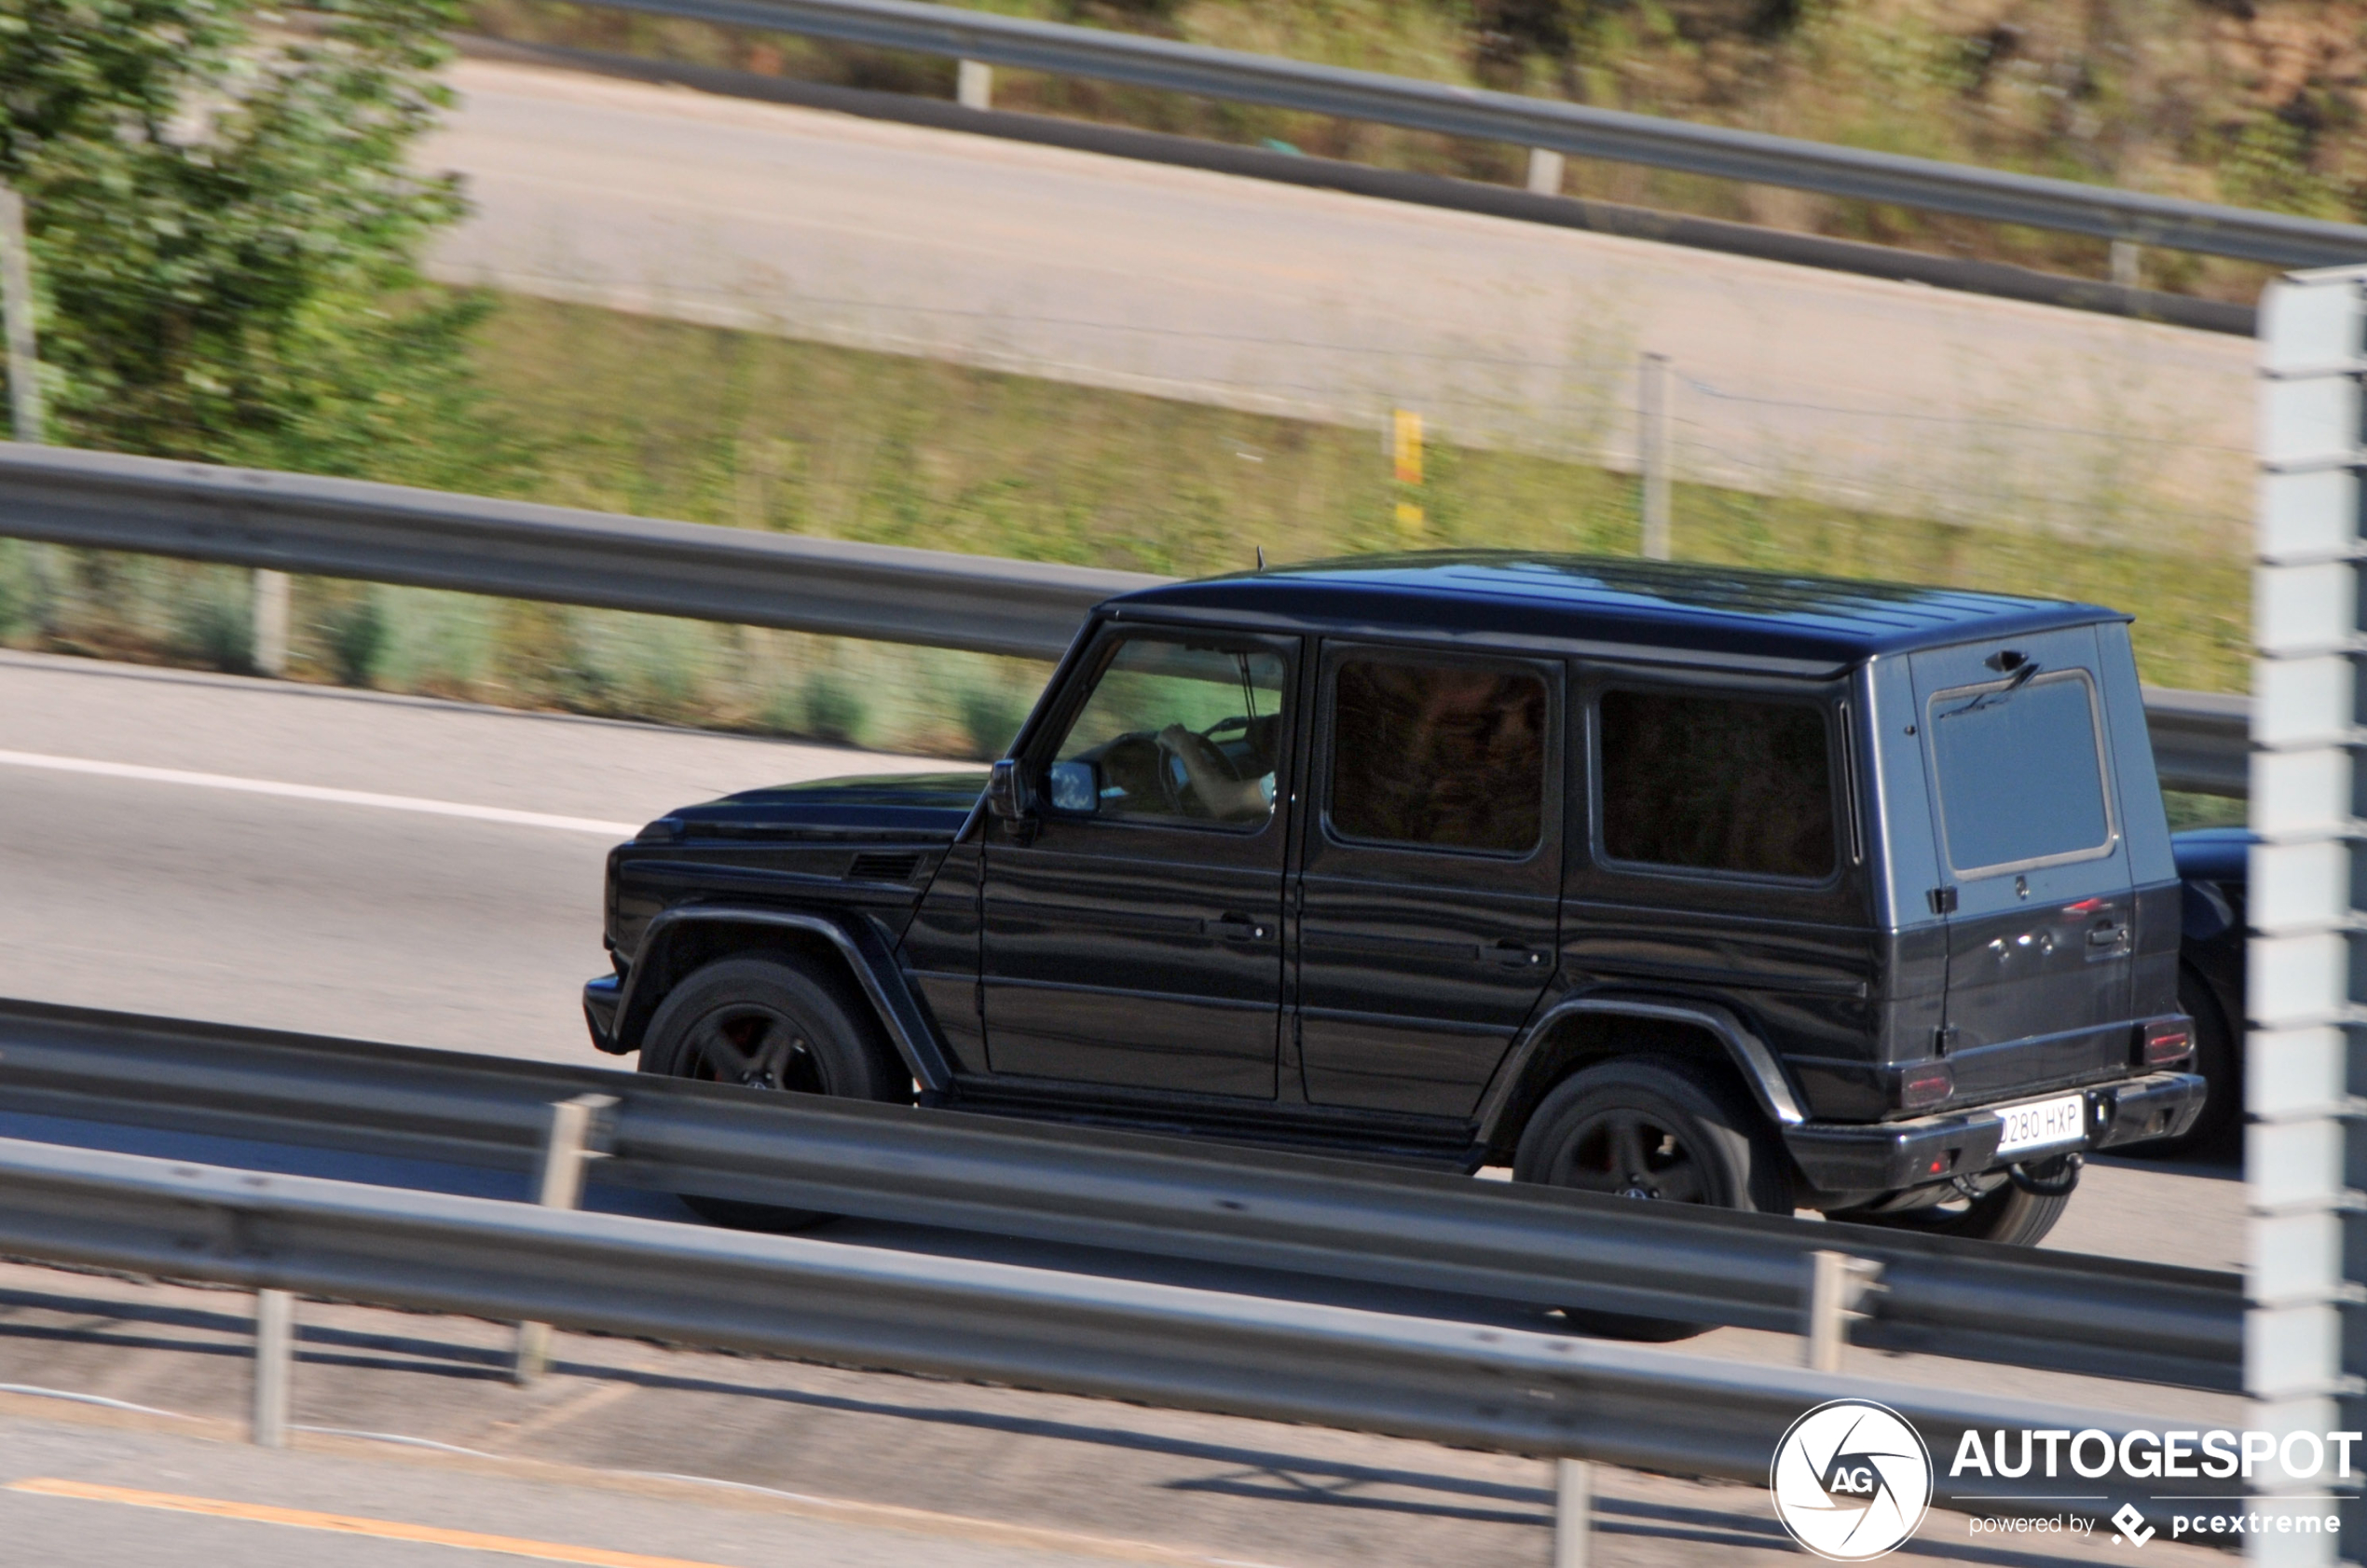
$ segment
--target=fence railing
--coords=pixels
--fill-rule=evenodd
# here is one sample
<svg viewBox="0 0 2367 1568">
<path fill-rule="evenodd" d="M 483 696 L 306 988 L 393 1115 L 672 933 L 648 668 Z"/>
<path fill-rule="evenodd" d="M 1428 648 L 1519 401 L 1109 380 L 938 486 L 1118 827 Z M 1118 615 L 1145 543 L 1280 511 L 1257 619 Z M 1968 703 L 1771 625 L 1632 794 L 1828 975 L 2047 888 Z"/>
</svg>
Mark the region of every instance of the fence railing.
<svg viewBox="0 0 2367 1568">
<path fill-rule="evenodd" d="M 1913 1422 L 1935 1455 L 1955 1454 L 1965 1433 L 2017 1427 L 2160 1431 L 2166 1423 L 1803 1370 L 1761 1366 L 1520 1330 L 679 1224 L 0 1139 L 0 1255 L 646 1338 L 1405 1437 L 1461 1446 L 1762 1483 L 1781 1434 L 1807 1410 L 1835 1398 L 1879 1399 Z M 1957 1510 L 2018 1512 L 2016 1481 L 1950 1475 L 1933 1501 Z M 2102 1517 L 2126 1501 L 2112 1479 L 2083 1483 L 2070 1511 Z M 2226 1503 L 2196 1502 L 2195 1512 L 2242 1507 L 2238 1481 L 2180 1483 Z"/>
<path fill-rule="evenodd" d="M 955 59 L 978 66 L 1002 65 L 1510 143 L 1553 154 L 1616 161 L 2292 266 L 2367 261 L 2367 227 L 2192 201 L 1438 83 L 906 0 L 596 0 L 602 6 L 758 31 L 795 34 Z M 981 72 L 963 71 L 964 104 L 984 108 L 990 92 Z"/>
<path fill-rule="evenodd" d="M 352 481 L 10 443 L 0 446 L 0 536 L 262 568 L 1047 659 L 1059 657 L 1091 606 L 1114 594 L 1163 580 L 1141 574 L 868 544 L 626 516 Z"/>
<path fill-rule="evenodd" d="M 1043 659 L 1058 658 L 1092 606 L 1113 595 L 1165 580 L 1146 574 L 827 539 L 589 511 L 376 484 L 21 443 L 0 443 L 0 536 L 300 573 Z M 2243 698 L 2154 689 L 2145 699 L 2165 787 L 2238 797 L 2246 788 L 2248 702 Z"/>
<path fill-rule="evenodd" d="M 1509 1302 L 1787 1332 L 1806 1329 L 1813 1255 L 1838 1248 L 1880 1268 L 1880 1288 L 1862 1303 L 1851 1343 L 2139 1381 L 2232 1390 L 2240 1376 L 2241 1281 L 2229 1274 L 1767 1216 L 1643 1205 L 1560 1191 L 932 1110 L 776 1097 L 641 1075 L 0 1000 L 0 1110 L 349 1152 L 526 1170 L 536 1166 L 554 1103 L 595 1093 L 614 1100 L 592 1130 L 604 1182 Z"/>
</svg>

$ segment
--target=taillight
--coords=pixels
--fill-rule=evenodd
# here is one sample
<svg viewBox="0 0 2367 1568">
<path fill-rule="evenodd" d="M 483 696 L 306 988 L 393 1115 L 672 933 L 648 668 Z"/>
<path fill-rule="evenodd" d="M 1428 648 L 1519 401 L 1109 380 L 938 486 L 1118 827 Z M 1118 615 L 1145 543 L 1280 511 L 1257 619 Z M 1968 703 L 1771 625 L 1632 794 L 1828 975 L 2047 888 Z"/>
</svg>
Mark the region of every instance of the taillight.
<svg viewBox="0 0 2367 1568">
<path fill-rule="evenodd" d="M 2147 1067 L 2168 1067 L 2187 1059 L 2194 1054 L 2194 1039 L 2191 1020 L 2182 1016 L 2171 1019 L 2153 1021 L 2144 1027 L 2142 1060 Z"/>
<path fill-rule="evenodd" d="M 1909 1110 L 1924 1109 L 1940 1104 L 1952 1097 L 1955 1090 L 1952 1069 L 1945 1064 L 1932 1064 L 1908 1070 L 1900 1081 L 1899 1098 L 1902 1108 Z"/>
</svg>

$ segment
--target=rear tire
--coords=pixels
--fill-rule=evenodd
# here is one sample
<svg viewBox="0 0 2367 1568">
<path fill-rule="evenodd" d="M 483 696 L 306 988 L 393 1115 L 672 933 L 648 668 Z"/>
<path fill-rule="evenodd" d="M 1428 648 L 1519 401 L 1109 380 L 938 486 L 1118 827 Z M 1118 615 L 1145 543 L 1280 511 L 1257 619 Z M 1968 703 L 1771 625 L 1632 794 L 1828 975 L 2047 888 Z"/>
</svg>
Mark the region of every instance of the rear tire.
<svg viewBox="0 0 2367 1568">
<path fill-rule="evenodd" d="M 754 1092 L 804 1094 L 892 1102 L 910 1099 L 911 1080 L 871 1019 L 837 979 L 787 956 L 730 958 L 710 963 L 689 975 L 662 1002 L 644 1036 L 639 1070 L 655 1074 L 743 1086 Z M 780 1231 L 808 1227 L 832 1217 L 825 1213 L 687 1193 L 681 1201 L 709 1220 L 736 1229 Z"/>
<path fill-rule="evenodd" d="M 1514 1153 L 1513 1179 L 1652 1201 L 1789 1214 L 1793 1206 L 1788 1158 L 1754 1110 L 1722 1088 L 1676 1068 L 1622 1058 L 1572 1075 L 1546 1097 L 1525 1128 Z M 1570 1307 L 1563 1316 L 1574 1330 L 1602 1337 L 1662 1342 L 1699 1335 L 1707 1326 Z"/>
</svg>

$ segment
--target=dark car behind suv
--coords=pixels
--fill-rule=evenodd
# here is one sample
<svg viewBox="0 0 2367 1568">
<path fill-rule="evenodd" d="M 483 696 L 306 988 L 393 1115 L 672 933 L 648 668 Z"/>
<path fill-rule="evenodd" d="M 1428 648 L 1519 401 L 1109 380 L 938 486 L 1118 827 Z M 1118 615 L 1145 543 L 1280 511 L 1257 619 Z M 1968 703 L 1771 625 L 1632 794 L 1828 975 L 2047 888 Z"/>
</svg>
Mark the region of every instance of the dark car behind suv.
<svg viewBox="0 0 2367 1568">
<path fill-rule="evenodd" d="M 1267 1144 L 1467 1169 L 1510 1164 L 1516 1178 L 1621 1193 L 2035 1242 L 2062 1210 L 2086 1151 L 2184 1132 L 2203 1098 L 2177 996 L 2181 902 L 2124 616 L 2089 605 L 1628 561 L 1462 552 L 1319 564 L 1149 589 L 1096 609 L 984 790 L 978 775 L 843 781 L 744 794 L 669 813 L 610 855 L 605 932 L 615 969 L 585 990 L 595 1043 L 660 1073 Z"/>
<path fill-rule="evenodd" d="M 2196 828 L 2173 835 L 2173 855 L 2182 881 L 2180 1006 L 2194 1019 L 2196 1047 L 2194 1070 L 2206 1079 L 2210 1090 L 2203 1111 L 2184 1136 L 2148 1148 L 2145 1152 L 2204 1149 L 2229 1153 L 2242 1122 L 2246 989 L 2246 907 L 2251 831 L 2240 827 Z"/>
</svg>

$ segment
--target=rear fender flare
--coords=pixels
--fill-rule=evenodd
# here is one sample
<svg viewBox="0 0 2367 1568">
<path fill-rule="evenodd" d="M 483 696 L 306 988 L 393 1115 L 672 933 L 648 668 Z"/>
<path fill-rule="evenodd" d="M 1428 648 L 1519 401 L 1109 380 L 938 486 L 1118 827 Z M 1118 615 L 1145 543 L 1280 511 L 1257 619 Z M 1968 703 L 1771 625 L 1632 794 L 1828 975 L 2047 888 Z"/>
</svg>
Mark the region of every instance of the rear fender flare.
<svg viewBox="0 0 2367 1568">
<path fill-rule="evenodd" d="M 1562 1001 L 1534 1020 L 1507 1057 L 1479 1111 L 1478 1141 L 1493 1145 L 1539 1049 L 1552 1039 L 1561 1024 L 1574 1017 L 1625 1017 L 1684 1024 L 1700 1029 L 1717 1041 L 1761 1111 L 1778 1128 L 1798 1125 L 1807 1117 L 1773 1051 L 1730 1009 L 1714 1002 L 1598 994 Z"/>
<path fill-rule="evenodd" d="M 837 952 L 860 988 L 895 1049 L 924 1090 L 942 1092 L 951 1085 L 952 1074 L 941 1044 L 882 937 L 865 921 L 843 921 L 816 912 L 700 905 L 664 909 L 650 921 L 632 962 L 617 1005 L 616 1038 L 636 1047 L 671 982 L 667 961 L 674 944 L 687 934 L 721 929 L 802 934 L 818 938 Z"/>
</svg>

